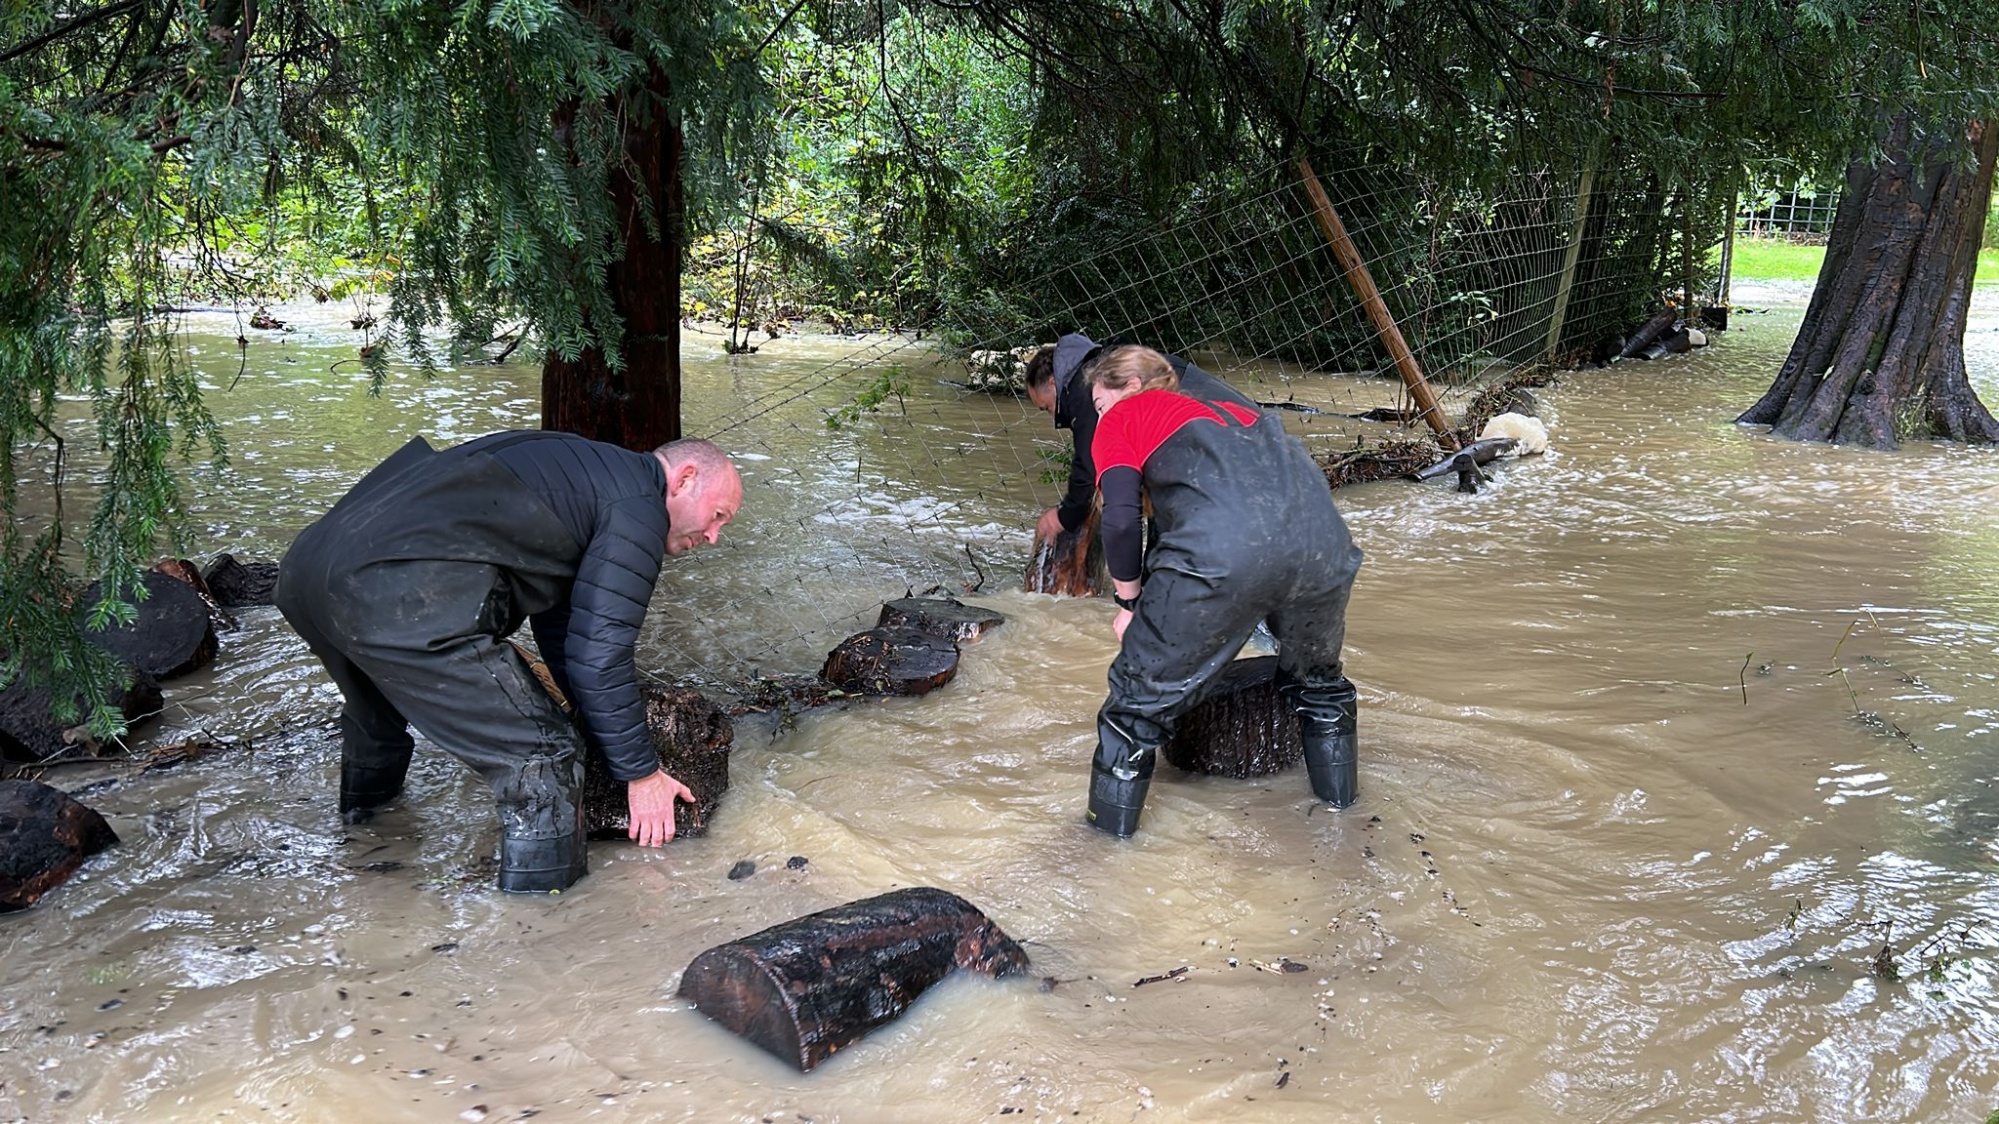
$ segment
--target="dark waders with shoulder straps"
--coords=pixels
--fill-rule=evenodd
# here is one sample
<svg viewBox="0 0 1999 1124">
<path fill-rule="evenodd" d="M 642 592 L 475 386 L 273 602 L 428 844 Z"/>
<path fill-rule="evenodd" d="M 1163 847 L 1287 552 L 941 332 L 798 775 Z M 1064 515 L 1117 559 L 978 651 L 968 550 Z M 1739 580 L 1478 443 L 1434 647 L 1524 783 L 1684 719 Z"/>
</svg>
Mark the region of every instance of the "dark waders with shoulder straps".
<svg viewBox="0 0 1999 1124">
<path fill-rule="evenodd" d="M 1145 555 L 1142 593 L 1109 674 L 1109 695 L 1101 710 L 1087 819 L 1098 829 L 1126 837 L 1136 830 L 1158 751 L 1218 673 L 1266 617 L 1277 640 L 1278 688 L 1301 718 L 1308 771 L 1314 794 L 1338 807 L 1350 806 L 1357 796 L 1356 693 L 1341 664 L 1347 601 L 1361 558 L 1318 467 L 1273 414 L 1246 426 L 1220 410 L 1223 425 L 1191 422 L 1150 453 L 1140 473 L 1153 508 L 1158 535 Z"/>
</svg>

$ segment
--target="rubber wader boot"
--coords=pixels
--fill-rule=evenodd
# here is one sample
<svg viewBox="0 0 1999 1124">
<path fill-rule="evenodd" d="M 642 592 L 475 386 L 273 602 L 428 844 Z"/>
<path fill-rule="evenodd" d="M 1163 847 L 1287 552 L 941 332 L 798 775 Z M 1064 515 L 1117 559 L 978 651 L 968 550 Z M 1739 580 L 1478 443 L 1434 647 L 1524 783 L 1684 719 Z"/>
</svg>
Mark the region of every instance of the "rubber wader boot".
<svg viewBox="0 0 1999 1124">
<path fill-rule="evenodd" d="M 1305 759 L 1312 789 L 1317 797 L 1338 808 L 1348 807 L 1357 800 L 1357 698 L 1349 687 L 1333 708 L 1319 707 L 1299 711 Z"/>
<path fill-rule="evenodd" d="M 581 762 L 573 759 L 566 762 L 534 761 L 523 768 L 516 791 L 505 794 L 500 809 L 503 826 L 500 851 L 499 889 L 511 893 L 550 893 L 565 890 L 587 873 L 587 848 L 581 798 Z"/>
<path fill-rule="evenodd" d="M 407 755 L 399 764 L 362 765 L 343 755 L 339 808 L 344 821 L 351 824 L 366 823 L 380 807 L 389 803 L 401 794 L 409 764 Z"/>
<path fill-rule="evenodd" d="M 1110 722 L 1099 720 L 1099 746 L 1095 754 L 1086 820 L 1093 828 L 1126 839 L 1135 833 L 1148 788 L 1155 757 L 1153 750 L 1138 748 L 1127 735 Z"/>
</svg>

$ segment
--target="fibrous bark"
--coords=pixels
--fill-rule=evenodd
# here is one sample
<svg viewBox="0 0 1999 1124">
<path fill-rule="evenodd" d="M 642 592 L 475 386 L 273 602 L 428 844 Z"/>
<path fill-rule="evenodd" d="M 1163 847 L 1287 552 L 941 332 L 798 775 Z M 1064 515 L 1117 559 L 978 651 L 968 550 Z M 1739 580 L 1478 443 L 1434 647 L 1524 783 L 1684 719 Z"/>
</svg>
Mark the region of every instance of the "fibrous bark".
<svg viewBox="0 0 1999 1124">
<path fill-rule="evenodd" d="M 664 772 L 688 787 L 696 799 L 691 803 L 675 803 L 675 840 L 703 835 L 729 784 L 728 765 L 733 736 L 733 723 L 721 708 L 694 689 L 647 685 L 643 691 L 648 731 Z M 630 825 L 627 784 L 612 777 L 600 754 L 593 751 L 587 755 L 583 799 L 586 828 L 591 838 L 625 838 Z"/>
<path fill-rule="evenodd" d="M 1020 947 L 978 909 L 954 894 L 937 888 L 919 887 L 896 891 L 811 914 L 703 951 L 684 972 L 679 993 L 706 1015 L 803 1072 L 904 1012 L 923 992 L 958 967 L 996 978 L 1024 972 L 1029 960 Z"/>
<path fill-rule="evenodd" d="M 1901 437 L 1938 437 L 1971 442 L 1999 442 L 1999 424 L 1971 390 L 1963 361 L 1963 334 L 1999 147 L 1999 121 L 1975 122 L 1964 137 L 1920 137 L 1905 113 L 1891 124 L 1883 162 L 1852 161 L 1817 286 L 1793 347 L 1768 392 L 1737 420 L 1770 425 L 1777 436 L 1892 449 Z"/>
<path fill-rule="evenodd" d="M 244 562 L 227 553 L 222 553 L 215 558 L 201 575 L 212 597 L 221 605 L 227 607 L 267 606 L 272 604 L 278 573 L 278 563 L 258 561 Z"/>
<path fill-rule="evenodd" d="M 1073 531 L 1065 530 L 1048 540 L 1035 538 L 1026 576 L 1025 591 L 1079 597 L 1096 597 L 1099 593 L 1106 570 L 1099 538 L 1099 514 L 1094 508 L 1084 526 Z"/>
<path fill-rule="evenodd" d="M 1174 736 L 1160 750 L 1167 762 L 1186 771 L 1238 778 L 1270 775 L 1295 766 L 1304 758 L 1299 718 L 1275 687 L 1276 657 L 1257 657 L 1233 661 L 1214 679 L 1205 698 L 1181 719 Z"/>
</svg>

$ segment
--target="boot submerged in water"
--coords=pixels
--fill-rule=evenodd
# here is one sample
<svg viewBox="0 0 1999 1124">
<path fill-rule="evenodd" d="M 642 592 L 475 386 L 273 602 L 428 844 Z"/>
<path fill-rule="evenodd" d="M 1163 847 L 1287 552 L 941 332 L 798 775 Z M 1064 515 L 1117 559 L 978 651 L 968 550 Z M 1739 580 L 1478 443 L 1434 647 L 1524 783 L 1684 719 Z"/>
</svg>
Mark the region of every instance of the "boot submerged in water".
<svg viewBox="0 0 1999 1124">
<path fill-rule="evenodd" d="M 1146 796 L 1156 756 L 1154 748 L 1142 746 L 1116 723 L 1099 715 L 1099 742 L 1094 759 L 1086 820 L 1093 828 L 1126 839 L 1135 833 Z"/>
<path fill-rule="evenodd" d="M 502 824 L 498 889 L 511 893 L 551 893 L 566 890 L 587 872 L 587 848 L 581 800 L 581 763 L 573 758 L 566 760 L 539 759 L 527 762 L 501 796 L 499 808 Z"/>
</svg>

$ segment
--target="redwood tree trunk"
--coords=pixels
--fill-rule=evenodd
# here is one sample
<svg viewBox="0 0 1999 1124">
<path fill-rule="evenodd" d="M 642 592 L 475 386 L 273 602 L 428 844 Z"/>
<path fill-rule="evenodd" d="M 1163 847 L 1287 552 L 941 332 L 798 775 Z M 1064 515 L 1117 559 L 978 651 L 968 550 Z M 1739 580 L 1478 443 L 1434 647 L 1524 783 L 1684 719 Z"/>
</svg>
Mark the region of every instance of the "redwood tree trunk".
<svg viewBox="0 0 1999 1124">
<path fill-rule="evenodd" d="M 625 123 L 626 168 L 612 171 L 609 190 L 622 226 L 623 256 L 606 270 L 616 316 L 623 322 L 622 369 L 613 369 L 603 348 L 591 347 L 571 361 L 552 351 L 545 361 L 542 384 L 542 424 L 544 429 L 561 430 L 641 451 L 680 437 L 681 374 L 679 348 L 681 262 L 684 244 L 681 171 L 683 134 L 667 108 L 668 79 L 655 67 L 643 94 L 652 104 L 647 112 L 633 112 L 630 105 L 615 106 L 616 116 Z M 658 217 L 658 237 L 647 227 L 647 210 Z"/>
<path fill-rule="evenodd" d="M 1771 425 L 1778 436 L 1893 449 L 1901 437 L 1939 437 L 1968 442 L 1999 442 L 1999 424 L 1970 388 L 1962 355 L 1966 317 L 1999 148 L 1999 121 L 1974 122 L 1967 132 L 1973 163 L 1961 164 L 1962 147 L 1913 140 L 1906 114 L 1892 123 L 1882 164 L 1853 161 L 1814 294 L 1792 350 L 1768 392 L 1737 420 Z"/>
</svg>

